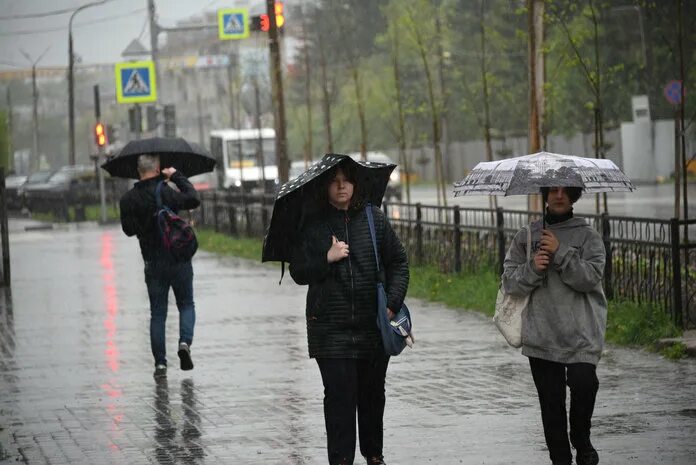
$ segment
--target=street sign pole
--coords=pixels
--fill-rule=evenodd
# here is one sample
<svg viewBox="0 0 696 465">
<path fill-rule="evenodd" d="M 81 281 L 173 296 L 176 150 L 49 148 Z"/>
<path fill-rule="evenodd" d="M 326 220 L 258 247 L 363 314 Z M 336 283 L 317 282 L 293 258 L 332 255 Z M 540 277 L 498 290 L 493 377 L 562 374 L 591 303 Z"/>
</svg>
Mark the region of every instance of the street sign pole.
<svg viewBox="0 0 696 465">
<path fill-rule="evenodd" d="M 99 184 L 100 198 L 100 213 L 101 223 L 105 224 L 107 219 L 106 212 L 105 183 L 103 171 L 101 167 L 104 153 L 104 148 L 97 143 L 97 167 Z M 100 123 L 100 103 L 99 84 L 94 85 L 94 102 L 96 123 Z"/>
</svg>

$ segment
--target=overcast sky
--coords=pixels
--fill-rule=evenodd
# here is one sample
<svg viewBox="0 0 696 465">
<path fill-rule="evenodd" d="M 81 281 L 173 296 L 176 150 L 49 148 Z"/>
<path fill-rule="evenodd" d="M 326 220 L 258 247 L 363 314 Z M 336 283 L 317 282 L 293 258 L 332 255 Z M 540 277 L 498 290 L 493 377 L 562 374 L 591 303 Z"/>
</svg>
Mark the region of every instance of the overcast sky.
<svg viewBox="0 0 696 465">
<path fill-rule="evenodd" d="M 68 25 L 70 13 L 35 18 L 17 19 L 6 19 L 13 16 L 46 13 L 58 10 L 73 9 L 96 0 L 0 0 L 0 69 L 30 68 L 29 61 L 21 54 L 21 49 L 35 61 L 47 48 L 48 50 L 37 66 L 68 66 Z M 88 8 L 78 13 L 73 21 L 74 52 L 87 64 L 122 62 L 121 53 L 134 38 L 140 37 L 141 42 L 149 51 L 150 45 L 147 6 L 147 0 L 108 0 L 106 4 Z M 176 21 L 220 8 L 234 7 L 247 1 L 224 0 L 155 0 L 158 23 L 165 27 L 175 25 Z M 252 0 L 250 4 L 264 4 L 263 0 Z"/>
</svg>

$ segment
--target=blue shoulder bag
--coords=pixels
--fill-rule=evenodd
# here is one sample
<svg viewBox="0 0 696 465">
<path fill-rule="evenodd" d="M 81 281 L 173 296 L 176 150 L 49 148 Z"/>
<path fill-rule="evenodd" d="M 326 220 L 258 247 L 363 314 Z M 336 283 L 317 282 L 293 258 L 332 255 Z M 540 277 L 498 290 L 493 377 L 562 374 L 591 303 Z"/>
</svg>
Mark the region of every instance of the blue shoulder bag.
<svg viewBox="0 0 696 465">
<path fill-rule="evenodd" d="M 385 352 L 391 356 L 399 355 L 411 340 L 411 332 L 412 326 L 410 313 L 405 303 L 391 321 L 387 314 L 387 297 L 384 285 L 384 280 L 380 265 L 379 255 L 377 247 L 374 221 L 371 203 L 365 209 L 368 221 L 375 257 L 377 269 L 377 303 L 378 307 L 377 318 L 377 324 L 380 330 L 382 340 Z"/>
</svg>

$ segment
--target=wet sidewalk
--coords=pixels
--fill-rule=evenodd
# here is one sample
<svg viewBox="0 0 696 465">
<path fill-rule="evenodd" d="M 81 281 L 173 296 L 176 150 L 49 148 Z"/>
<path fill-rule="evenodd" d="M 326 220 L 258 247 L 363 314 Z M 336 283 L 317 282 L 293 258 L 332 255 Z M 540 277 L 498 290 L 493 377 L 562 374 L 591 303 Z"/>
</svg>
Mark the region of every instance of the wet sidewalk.
<svg viewBox="0 0 696 465">
<path fill-rule="evenodd" d="M 303 305 L 306 288 L 294 285 L 288 275 L 278 287 L 279 268 L 200 252 L 193 261 L 197 324 L 192 353 L 196 368 L 191 372 L 180 372 L 175 352 L 178 318 L 172 295 L 167 329 L 170 366 L 168 380 L 155 383 L 149 344 L 147 295 L 137 241 L 125 237 L 118 227 L 74 226 L 54 231 L 24 231 L 23 224 L 11 223 L 12 292 L 0 294 L 0 463 L 61 464 L 147 464 L 316 465 L 326 463 L 321 379 L 315 362 L 307 358 Z M 393 359 L 388 372 L 385 423 L 385 459 L 389 465 L 450 464 L 547 464 L 537 400 L 525 357 L 508 348 L 487 317 L 410 299 L 417 339 L 415 349 Z M 694 359 L 673 363 L 653 354 L 609 347 L 598 369 L 600 385 L 592 437 L 603 464 L 696 464 L 696 364 Z"/>
</svg>

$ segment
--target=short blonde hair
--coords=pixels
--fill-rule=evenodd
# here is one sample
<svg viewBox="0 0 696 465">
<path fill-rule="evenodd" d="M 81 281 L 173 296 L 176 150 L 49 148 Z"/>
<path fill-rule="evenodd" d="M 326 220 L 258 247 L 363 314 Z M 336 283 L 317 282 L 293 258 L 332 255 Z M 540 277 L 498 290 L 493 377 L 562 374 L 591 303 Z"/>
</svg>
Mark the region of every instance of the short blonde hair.
<svg viewBox="0 0 696 465">
<path fill-rule="evenodd" d="M 137 168 L 139 175 L 143 176 L 142 175 L 159 169 L 160 163 L 159 155 L 153 154 L 143 154 L 138 157 L 137 164 Z"/>
</svg>

